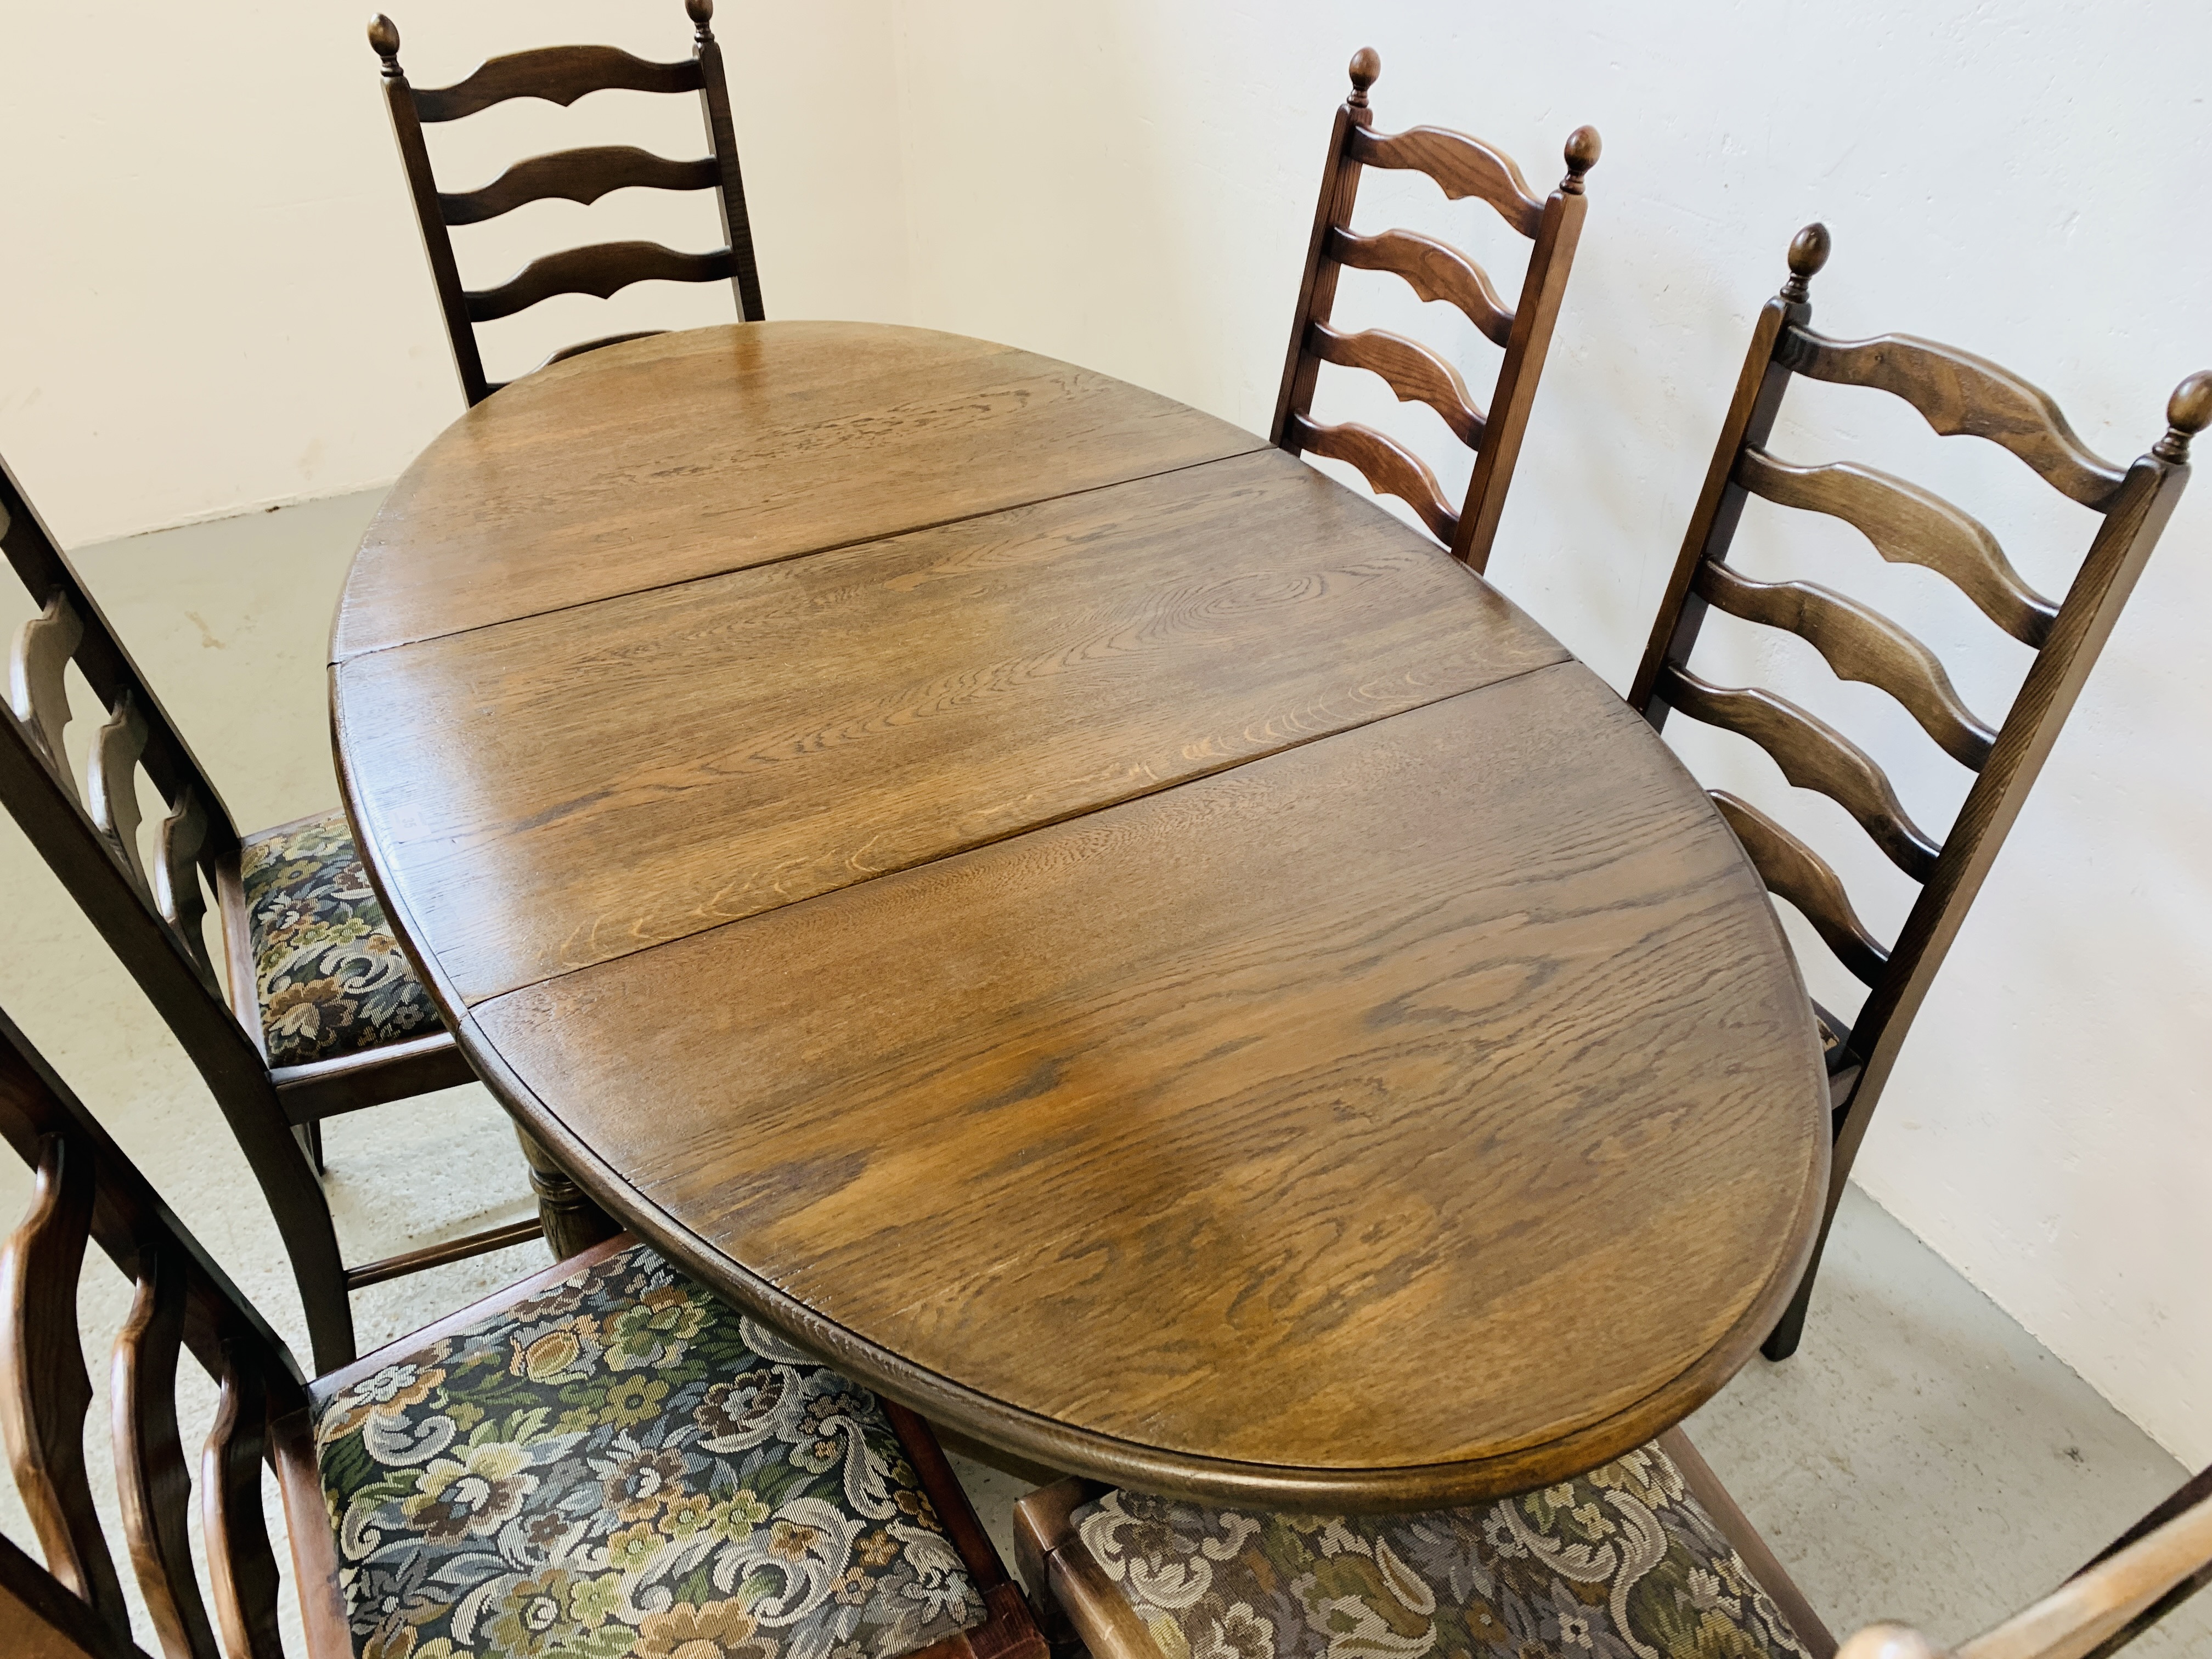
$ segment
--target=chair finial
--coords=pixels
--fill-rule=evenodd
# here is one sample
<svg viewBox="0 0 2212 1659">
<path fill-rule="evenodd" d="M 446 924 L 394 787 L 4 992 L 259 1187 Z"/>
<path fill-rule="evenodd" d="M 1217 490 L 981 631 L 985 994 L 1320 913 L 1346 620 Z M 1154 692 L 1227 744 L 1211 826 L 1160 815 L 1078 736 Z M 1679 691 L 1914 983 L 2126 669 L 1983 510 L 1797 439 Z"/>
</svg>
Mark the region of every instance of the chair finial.
<svg viewBox="0 0 2212 1659">
<path fill-rule="evenodd" d="M 1350 61 L 1348 71 L 1352 88 L 1347 101 L 1354 107 L 1366 107 L 1368 104 L 1367 91 L 1379 77 L 1382 67 L 1379 54 L 1371 47 L 1363 47 L 1358 50 Z"/>
<path fill-rule="evenodd" d="M 1802 228 L 1792 240 L 1787 258 L 1790 275 L 1781 291 L 1781 297 L 1787 301 L 1802 303 L 1809 300 L 1809 282 L 1825 265 L 1832 248 L 1832 238 L 1825 225 L 1816 222 Z"/>
<path fill-rule="evenodd" d="M 2191 437 L 2212 422 L 2212 371 L 2200 371 L 2185 379 L 2171 395 L 2167 407 L 2169 430 L 2152 451 L 2160 459 L 2176 463 L 2187 461 Z"/>
<path fill-rule="evenodd" d="M 380 13 L 372 17 L 367 29 L 368 41 L 382 60 L 383 74 L 388 77 L 398 77 L 401 72 L 398 61 L 401 37 L 396 26 L 388 16 Z"/>
<path fill-rule="evenodd" d="M 711 43 L 714 38 L 710 24 L 714 9 L 714 0 L 685 0 L 685 10 L 696 27 L 696 38 L 700 45 Z"/>
<path fill-rule="evenodd" d="M 1564 153 L 1569 172 L 1559 188 L 1565 194 L 1583 194 L 1584 188 L 1584 176 L 1599 161 L 1601 151 L 1601 137 L 1594 126 L 1585 125 L 1577 128 L 1567 138 Z"/>
</svg>

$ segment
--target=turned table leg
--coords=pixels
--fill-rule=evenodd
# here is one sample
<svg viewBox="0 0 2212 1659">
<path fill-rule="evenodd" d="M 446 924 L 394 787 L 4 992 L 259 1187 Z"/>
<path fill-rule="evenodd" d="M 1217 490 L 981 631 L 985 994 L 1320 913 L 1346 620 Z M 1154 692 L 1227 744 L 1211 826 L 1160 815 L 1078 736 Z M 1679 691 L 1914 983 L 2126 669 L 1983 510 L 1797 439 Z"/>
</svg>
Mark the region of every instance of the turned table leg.
<svg viewBox="0 0 2212 1659">
<path fill-rule="evenodd" d="M 533 1137 L 517 1124 L 516 1133 L 530 1169 L 531 1184 L 537 1195 L 545 1237 L 556 1261 L 563 1260 L 621 1231 L 620 1224 L 592 1202 Z"/>
</svg>

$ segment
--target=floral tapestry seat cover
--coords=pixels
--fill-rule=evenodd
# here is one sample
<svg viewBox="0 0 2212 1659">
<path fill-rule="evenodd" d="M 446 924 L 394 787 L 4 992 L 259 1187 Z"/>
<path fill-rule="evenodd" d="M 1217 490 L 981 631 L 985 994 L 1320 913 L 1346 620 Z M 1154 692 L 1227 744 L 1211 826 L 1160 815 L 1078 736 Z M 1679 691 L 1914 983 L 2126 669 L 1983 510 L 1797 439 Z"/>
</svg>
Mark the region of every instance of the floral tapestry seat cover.
<svg viewBox="0 0 2212 1659">
<path fill-rule="evenodd" d="M 336 811 L 249 839 L 241 848 L 241 872 L 263 1030 L 271 1066 L 295 1066 L 441 1030 L 434 1005 L 403 952 L 366 873 L 343 813 Z"/>
<path fill-rule="evenodd" d="M 356 1653 L 366 1659 L 895 1659 L 984 1622 L 985 1606 L 875 1397 L 733 1311 L 641 1244 L 628 1247 L 349 1386 L 317 1406 L 315 1445 Z"/>
<path fill-rule="evenodd" d="M 1371 1516 L 1306 1516 L 1218 1509 L 1115 1490 L 1074 1513 L 1077 1534 L 1169 1659 L 1810 1659 L 1789 1624 L 1686 1488 L 1675 1463 L 1653 1444 L 1563 1484 L 1489 1504 L 1425 1514 Z"/>
</svg>

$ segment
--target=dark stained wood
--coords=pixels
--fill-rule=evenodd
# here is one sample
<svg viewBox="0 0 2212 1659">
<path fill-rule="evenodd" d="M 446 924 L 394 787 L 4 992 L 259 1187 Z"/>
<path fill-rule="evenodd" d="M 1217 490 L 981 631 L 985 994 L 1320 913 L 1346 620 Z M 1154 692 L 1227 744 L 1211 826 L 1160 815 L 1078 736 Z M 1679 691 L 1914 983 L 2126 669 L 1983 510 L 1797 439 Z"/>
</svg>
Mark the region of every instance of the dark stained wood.
<svg viewBox="0 0 2212 1659">
<path fill-rule="evenodd" d="M 756 323 L 765 316 L 721 53 L 711 26 L 713 0 L 685 0 L 684 10 L 694 27 L 692 57 L 683 63 L 650 63 L 607 46 L 556 46 L 496 57 L 452 88 L 418 90 L 410 86 L 398 63 L 400 34 L 390 18 L 379 14 L 368 25 L 368 40 L 379 58 L 391 117 L 465 397 L 471 406 L 504 386 L 487 378 L 473 325 L 512 314 L 556 294 L 579 293 L 605 297 L 640 280 L 731 281 L 740 319 Z M 696 160 L 671 160 L 628 147 L 599 147 L 542 155 L 519 163 L 477 191 L 442 193 L 436 186 L 421 126 L 465 118 L 513 98 L 538 98 L 565 106 L 595 90 L 698 94 L 709 154 Z M 488 220 L 526 202 L 556 195 L 586 203 L 623 187 L 716 191 L 724 246 L 708 252 L 678 253 L 653 242 L 629 241 L 573 249 L 540 258 L 498 289 L 472 292 L 462 289 L 449 227 Z"/>
<path fill-rule="evenodd" d="M 1413 1508 L 1518 1489 L 1632 1446 L 1717 1388 L 1771 1322 L 1825 1189 L 1826 1094 L 1817 1045 L 1777 921 L 1718 816 L 1586 670 L 1561 663 L 1068 822 L 579 971 L 477 1006 L 463 1040 L 580 1182 L 721 1291 L 895 1396 L 1035 1461 L 1163 1490 L 1289 1504 Z M 1586 1220 L 1595 1170 L 1602 1172 L 1606 1224 Z M 1573 1362 L 1602 1328 L 1606 1364 Z"/>
<path fill-rule="evenodd" d="M 470 320 L 480 322 L 509 316 L 556 294 L 575 293 L 605 297 L 636 282 L 652 280 L 702 282 L 730 276 L 733 269 L 726 249 L 703 253 L 678 252 L 653 241 L 625 241 L 568 249 L 535 259 L 507 283 L 489 290 L 467 292 L 465 298 Z"/>
<path fill-rule="evenodd" d="M 379 13 L 368 24 L 368 41 L 380 57 L 381 81 L 390 118 L 450 343 L 466 402 L 474 405 L 493 390 L 483 368 L 480 348 L 467 309 L 455 252 L 441 204 L 418 110 L 418 99 L 398 64 L 399 34 L 389 18 Z"/>
<path fill-rule="evenodd" d="M 2105 511 L 2126 474 L 2096 456 L 2076 437 L 2054 402 L 2039 389 L 1987 360 L 1932 342 L 1893 334 L 1859 342 L 1834 342 L 1796 326 L 1784 331 L 1776 355 L 1792 372 L 1814 379 L 1887 391 L 1912 405 L 1939 435 L 1976 435 L 1997 444 L 2018 456 L 2054 488 L 2082 505 Z"/>
<path fill-rule="evenodd" d="M 68 764 L 63 734 L 72 715 L 64 682 L 65 671 L 82 639 L 82 625 L 65 593 L 57 592 L 48 599 L 45 611 L 23 623 L 12 643 L 9 659 L 9 707 L 50 764 L 64 770 Z"/>
<path fill-rule="evenodd" d="M 1500 152 L 1462 133 L 1425 125 L 1393 135 L 1379 135 L 1363 128 L 1349 137 L 1346 154 L 1363 167 L 1419 171 L 1431 177 L 1450 198 L 1480 198 L 1496 209 L 1511 228 L 1525 237 L 1534 237 L 1543 210 L 1543 202 L 1530 191 L 1516 164 Z"/>
<path fill-rule="evenodd" d="M 9 1632 L 11 1659 L 147 1659 L 135 1643 L 105 1623 L 49 1573 L 3 1534 L 0 1534 L 0 1628 Z"/>
<path fill-rule="evenodd" d="M 1560 307 L 1587 210 L 1584 176 L 1598 158 L 1601 143 L 1595 129 L 1585 125 L 1571 133 L 1563 149 L 1568 171 L 1546 203 L 1514 314 L 1514 323 L 1492 394 L 1489 422 L 1475 464 L 1451 551 L 1478 571 L 1486 570 Z"/>
<path fill-rule="evenodd" d="M 1796 1350 L 1822 1247 L 1861 1140 L 1920 1004 L 2187 479 L 2190 441 L 2212 418 L 2212 372 L 2190 376 L 2168 399 L 2166 434 L 2130 468 L 2118 469 L 2083 448 L 2049 397 L 2000 368 L 1954 349 L 1896 336 L 1841 343 L 1810 333 L 1809 285 L 1831 251 L 1826 229 L 1813 224 L 1793 239 L 1784 290 L 1763 309 L 1706 481 L 1628 699 L 1657 728 L 1673 710 L 1735 730 L 1767 747 L 1791 782 L 1838 799 L 1922 890 L 1886 955 L 1856 921 L 1832 868 L 1738 802 L 1729 811 L 1774 889 L 1800 905 L 1845 966 L 1870 985 L 1867 1001 L 1830 1056 L 1838 1121 L 1827 1212 L 1805 1277 L 1764 1351 L 1777 1360 Z M 1939 434 L 1982 436 L 2018 455 L 2058 491 L 2100 512 L 2104 520 L 2063 601 L 2055 606 L 2026 586 L 1986 528 L 1939 498 L 1868 468 L 1783 465 L 1764 449 L 1792 374 L 1885 391 L 1909 401 Z M 1917 562 L 1944 574 L 2000 627 L 2038 651 L 2023 685 L 1995 732 L 1964 709 L 1931 652 L 1866 608 L 1807 585 L 1748 583 L 1725 567 L 1746 493 L 1840 517 L 1862 530 L 1885 558 Z M 1940 844 L 1909 823 L 1877 762 L 1832 729 L 1764 690 L 1712 687 L 1688 667 L 1708 604 L 1808 638 L 1840 673 L 1887 690 L 1954 758 L 1978 769 L 1966 799 Z"/>
<path fill-rule="evenodd" d="M 0 1327 L 0 1371 L 9 1382 L 0 1411 L 12 1449 L 62 1436 L 59 1456 L 82 1463 L 82 1402 L 88 1393 L 76 1313 L 78 1270 L 88 1237 L 139 1289 L 113 1352 L 111 1431 L 127 1541 L 148 1607 L 168 1658 L 211 1659 L 215 1647 L 185 1534 L 189 1484 L 177 1435 L 173 1395 L 177 1350 L 185 1346 L 214 1375 L 234 1356 L 253 1370 L 259 1397 L 292 1409 L 304 1403 L 298 1371 L 283 1345 L 92 1118 L 0 1013 L 0 1137 L 39 1172 L 39 1194 L 10 1252 L 10 1316 Z M 231 1602 L 232 1584 L 277 1582 L 261 1528 L 258 1459 L 249 1456 L 251 1533 L 209 1528 L 216 1624 L 228 1632 L 240 1613 Z M 60 1552 L 41 1523 L 54 1588 L 81 1595 L 85 1561 L 111 1559 L 88 1496 L 72 1542 Z M 111 1564 L 91 1570 L 107 1584 L 91 1599 L 125 1650 L 133 1651 Z M 36 1521 L 57 1464 L 51 1448 L 27 1482 L 24 1458 L 15 1458 L 19 1488 Z"/>
<path fill-rule="evenodd" d="M 226 1652 L 234 1659 L 281 1659 L 283 1652 L 278 1622 L 279 1573 L 266 1532 L 262 1500 L 262 1468 L 267 1454 L 271 1404 L 264 1371 L 234 1342 L 227 1346 L 218 1382 L 217 1414 L 202 1456 L 202 1504 L 212 1594 L 218 1608 Z M 327 1508 L 295 1517 L 294 1526 L 327 1542 Z M 284 1400 L 296 1401 L 296 1391 L 286 1389 Z"/>
<path fill-rule="evenodd" d="M 512 386 L 498 409 L 458 421 L 401 477 L 366 537 L 342 601 L 332 646 L 336 658 L 746 567 L 1164 472 L 1263 447 L 1256 437 L 1167 399 L 1090 371 L 985 342 L 921 330 L 840 323 L 781 322 L 659 335 L 553 367 Z"/>
<path fill-rule="evenodd" d="M 463 118 L 503 101 L 519 98 L 538 99 L 565 106 L 592 92 L 608 88 L 668 94 L 698 90 L 700 76 L 696 62 L 659 63 L 643 61 L 620 49 L 596 45 L 537 48 L 489 59 L 461 82 L 446 88 L 419 89 L 415 95 L 421 118 L 429 124 Z"/>
<path fill-rule="evenodd" d="M 1650 639 L 1626 698 L 1631 707 L 1644 711 L 1656 729 L 1663 730 L 1668 708 L 1656 695 L 1658 677 L 1668 665 L 1689 662 L 1708 608 L 1694 591 L 1696 575 L 1703 560 L 1723 561 L 1740 522 L 1748 494 L 1737 476 L 1740 454 L 1747 448 L 1763 447 L 1768 440 L 1790 377 L 1788 370 L 1772 360 L 1773 348 L 1788 323 L 1810 315 L 1804 284 L 1826 259 L 1829 246 L 1825 228 L 1815 225 L 1801 231 L 1790 247 L 1791 276 L 1783 292 L 1765 304 L 1753 324 L 1752 341 L 1677 560 L 1661 600 Z"/>
<path fill-rule="evenodd" d="M 539 1140 L 518 1124 L 517 1136 L 531 1170 L 531 1182 L 539 1202 L 540 1226 L 557 1256 L 568 1259 L 622 1232 L 621 1227 L 588 1199 Z"/>
<path fill-rule="evenodd" d="M 713 0 L 685 0 L 685 9 L 695 26 L 694 55 L 702 76 L 702 114 L 710 152 L 720 171 L 721 188 L 716 200 L 726 246 L 731 249 L 740 319 L 757 323 L 765 319 L 754 241 L 750 229 L 739 157 L 720 46 L 712 31 Z"/>
<path fill-rule="evenodd" d="M 119 1634 L 128 1637 L 129 1623 L 115 1567 L 95 1511 L 83 1458 L 83 1431 L 92 1395 L 78 1336 L 76 1298 L 95 1199 L 93 1171 L 82 1154 L 73 1158 L 61 1137 L 48 1134 L 39 1146 L 33 1206 L 12 1233 L 0 1261 L 0 1419 L 18 1492 L 51 1569 L 59 1581 Z"/>
<path fill-rule="evenodd" d="M 1740 618 L 1796 633 L 1816 647 L 1839 678 L 1869 684 L 1889 692 L 1953 758 L 1976 770 L 1985 762 L 1996 735 L 1966 708 L 1935 653 L 1897 625 L 1848 598 L 1817 585 L 1794 581 L 1762 583 L 1740 576 L 1726 565 L 1707 562 L 1698 570 L 1694 590 L 1707 602 Z"/>
<path fill-rule="evenodd" d="M 0 715 L 0 799 L 152 1002 L 195 1063 L 253 1168 L 286 1242 L 319 1354 L 332 1363 L 353 1352 L 344 1273 L 324 1194 L 292 1132 L 325 1115 L 469 1081 L 473 1075 L 449 1035 L 272 1073 L 267 1064 L 246 908 L 238 873 L 244 843 L 214 787 L 6 467 L 0 465 L 0 546 L 39 612 L 19 633 L 11 654 L 9 705 Z M 67 712 L 61 674 L 73 660 L 110 714 L 94 734 L 82 793 L 59 742 Z M 168 805 L 149 836 L 141 820 L 137 779 L 142 772 Z M 222 932 L 220 972 L 204 933 L 207 888 L 216 895 Z"/>
<path fill-rule="evenodd" d="M 89 1386 L 83 1376 L 74 1297 L 85 1244 L 93 1237 L 138 1286 L 131 1313 L 115 1347 L 113 1432 L 126 1530 L 166 1659 L 214 1659 L 216 1651 L 180 1512 L 189 1488 L 177 1443 L 173 1395 L 177 1350 L 188 1346 L 218 1383 L 218 1411 L 199 1466 L 210 1597 L 228 1659 L 283 1659 L 277 1608 L 280 1578 L 262 1516 L 264 1463 L 275 1469 L 285 1505 L 310 1659 L 356 1659 L 341 1591 L 332 1523 L 315 1467 L 309 1404 L 577 1272 L 635 1240 L 621 1235 L 306 1385 L 283 1344 L 9 1021 L 0 1012 L 0 1136 L 40 1172 L 32 1212 L 11 1239 L 3 1271 L 7 1303 L 0 1324 L 0 1413 L 26 1501 L 54 1563 L 49 1571 L 0 1540 L 0 1647 L 38 1659 L 139 1659 L 110 1566 L 106 1592 L 88 1601 L 77 1575 L 108 1551 L 88 1494 L 66 1506 L 77 1512 L 58 1554 L 45 1524 L 58 1458 L 75 1457 L 82 1486 L 81 1425 Z M 927 1659 L 1046 1659 L 1041 1638 L 925 1421 L 891 1406 L 892 1429 L 987 1604 L 987 1622 L 964 1637 L 921 1650 Z M 60 1445 L 63 1428 L 77 1432 L 71 1448 Z"/>
<path fill-rule="evenodd" d="M 432 1267 L 466 1260 L 539 1237 L 545 1232 L 542 1219 L 532 1219 L 483 1230 L 441 1244 L 424 1248 L 347 1270 L 348 1290 L 356 1291 Z"/>
<path fill-rule="evenodd" d="M 175 1410 L 177 1362 L 183 1341 L 187 1268 L 154 1243 L 142 1251 L 133 1304 L 112 1352 L 112 1427 L 124 1532 L 149 1613 L 167 1659 L 218 1659 L 215 1636 L 198 1589 L 188 1534 L 191 1476 L 183 1454 Z"/>
<path fill-rule="evenodd" d="M 1361 422 L 1316 423 L 1303 415 L 1292 415 L 1286 432 L 1297 447 L 1293 453 L 1309 453 L 1353 465 L 1377 493 L 1394 495 L 1405 501 L 1439 542 L 1449 545 L 1456 531 L 1459 518 L 1444 501 L 1441 484 L 1425 462 L 1390 436 Z"/>
<path fill-rule="evenodd" d="M 1715 801 L 1771 890 L 1796 906 L 1848 969 L 1869 986 L 1877 981 L 1888 955 L 1859 920 L 1834 869 L 1793 835 L 1751 805 L 1726 792 L 1715 792 Z"/>
<path fill-rule="evenodd" d="M 1493 343 L 1504 348 L 1510 341 L 1513 316 L 1479 265 L 1455 248 L 1423 234 L 1392 228 L 1368 237 L 1332 228 L 1327 242 L 1327 257 L 1341 264 L 1396 273 L 1425 301 L 1451 303 Z"/>
<path fill-rule="evenodd" d="M 1352 130 L 1372 125 L 1367 90 L 1380 73 L 1380 56 L 1370 47 L 1357 51 L 1348 65 L 1352 90 L 1334 116 L 1277 402 L 1269 428 L 1269 441 L 1297 454 L 1299 446 L 1291 419 L 1309 414 L 1321 365 L 1306 349 L 1311 325 L 1329 321 L 1341 267 L 1329 252 L 1334 240 L 1349 229 L 1361 168 L 1348 157 L 1348 136 Z"/>
<path fill-rule="evenodd" d="M 1825 794 L 1844 808 L 1899 868 L 1919 882 L 1928 880 L 1940 854 L 1940 847 L 1906 813 L 1887 775 L 1861 747 L 1831 726 L 1787 699 L 1759 688 L 1736 690 L 1719 688 L 1677 668 L 1662 678 L 1660 691 L 1677 711 L 1748 738 L 1767 750 L 1790 784 Z"/>
<path fill-rule="evenodd" d="M 713 188 L 720 182 L 720 169 L 713 155 L 678 161 L 631 146 L 586 148 L 537 156 L 513 165 L 490 184 L 472 191 L 438 195 L 440 215 L 449 226 L 475 223 L 495 218 L 528 203 L 548 198 L 562 198 L 588 204 L 618 189 L 638 188 L 683 191 Z"/>
<path fill-rule="evenodd" d="M 1370 370 L 1383 379 L 1401 401 L 1419 400 L 1434 409 L 1457 436 L 1473 447 L 1480 444 L 1485 420 L 1458 370 L 1442 357 L 1403 336 L 1376 329 L 1347 335 L 1319 322 L 1314 325 L 1311 349 L 1322 361 Z"/>
<path fill-rule="evenodd" d="M 1563 659 L 1562 648 L 1450 560 L 1374 507 L 1276 451 L 1261 452 L 914 533 L 346 660 L 333 672 L 338 740 L 347 766 L 374 791 L 356 817 L 437 968 L 465 1002 L 1142 793 Z"/>
<path fill-rule="evenodd" d="M 1875 470 L 1846 463 L 1800 468 L 1779 462 L 1748 444 L 1736 459 L 1735 478 L 1747 490 L 1780 505 L 1829 514 L 1857 527 L 1886 560 L 1919 564 L 1945 576 L 1997 625 L 2025 645 L 2041 647 L 2057 607 L 2032 589 L 2013 568 L 1993 534 L 1978 521 L 1934 494 Z"/>
<path fill-rule="evenodd" d="M 403 1040 L 370 1049 L 298 1066 L 271 1067 L 270 1075 L 287 1121 L 295 1126 L 313 1126 L 330 1117 L 472 1082 L 476 1079 L 450 1033 L 442 1030 L 424 1036 Z"/>
<path fill-rule="evenodd" d="M 137 794 L 135 773 L 148 741 L 148 728 L 127 696 L 94 736 L 87 762 L 85 798 L 94 825 L 106 837 L 141 893 L 150 899 L 152 890 L 138 841 L 142 815 Z"/>
<path fill-rule="evenodd" d="M 1565 144 L 1568 175 L 1547 201 L 1535 198 L 1510 158 L 1465 135 L 1428 126 L 1390 136 L 1375 134 L 1367 93 L 1380 72 L 1380 57 L 1364 47 L 1349 67 L 1353 90 L 1335 117 L 1270 441 L 1293 454 L 1309 451 L 1353 464 L 1378 493 L 1398 495 L 1453 554 L 1479 572 L 1486 567 L 1587 208 L 1583 178 L 1600 155 L 1595 130 L 1579 127 Z M 1401 229 L 1362 236 L 1349 228 L 1361 170 L 1367 166 L 1423 171 L 1451 198 L 1480 197 L 1534 243 L 1518 306 L 1508 311 L 1478 265 L 1441 241 Z M 1450 362 L 1399 336 L 1376 331 L 1348 335 L 1329 325 L 1339 274 L 1345 264 L 1397 273 L 1425 300 L 1450 301 L 1504 352 L 1486 419 Z M 1432 471 L 1402 446 L 1362 424 L 1316 422 L 1310 411 L 1323 361 L 1380 374 L 1401 400 L 1419 399 L 1434 407 L 1476 457 L 1467 496 L 1456 513 L 1447 505 Z"/>
</svg>

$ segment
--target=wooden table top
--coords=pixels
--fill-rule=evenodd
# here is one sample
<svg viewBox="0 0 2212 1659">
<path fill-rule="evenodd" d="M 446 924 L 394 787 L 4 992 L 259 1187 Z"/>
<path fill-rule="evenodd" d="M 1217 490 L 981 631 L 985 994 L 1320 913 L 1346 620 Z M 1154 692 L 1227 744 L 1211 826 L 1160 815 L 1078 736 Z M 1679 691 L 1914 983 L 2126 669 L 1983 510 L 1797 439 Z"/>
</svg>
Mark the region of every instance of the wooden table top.
<svg viewBox="0 0 2212 1659">
<path fill-rule="evenodd" d="M 349 810 L 371 872 L 477 1071 L 596 1199 L 720 1293 L 930 1417 L 1038 1462 L 1154 1490 L 1310 1510 L 1427 1507 L 1522 1490 L 1590 1467 L 1679 1420 L 1744 1363 L 1785 1301 L 1810 1243 L 1827 1176 L 1826 1088 L 1804 991 L 1765 890 L 1707 799 L 1641 720 L 1532 621 L 1416 532 L 1248 433 L 1103 375 L 974 339 L 884 325 L 781 322 L 668 334 L 586 355 L 520 380 L 454 422 L 401 478 L 362 544 L 333 634 L 333 718 Z"/>
</svg>

